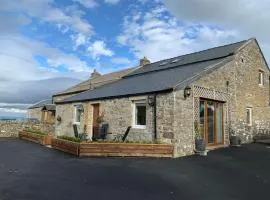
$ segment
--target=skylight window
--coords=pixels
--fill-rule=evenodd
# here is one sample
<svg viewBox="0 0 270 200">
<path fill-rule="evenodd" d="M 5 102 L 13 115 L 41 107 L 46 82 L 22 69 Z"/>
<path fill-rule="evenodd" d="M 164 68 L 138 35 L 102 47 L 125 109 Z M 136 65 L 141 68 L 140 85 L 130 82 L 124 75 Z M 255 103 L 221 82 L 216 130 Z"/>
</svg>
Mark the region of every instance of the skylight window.
<svg viewBox="0 0 270 200">
<path fill-rule="evenodd" d="M 166 61 L 165 61 L 163 62 L 158 65 L 163 66 L 169 63 Z"/>
<path fill-rule="evenodd" d="M 171 61 L 173 62 L 170 63 L 175 63 L 181 60 L 178 58 Z"/>
</svg>

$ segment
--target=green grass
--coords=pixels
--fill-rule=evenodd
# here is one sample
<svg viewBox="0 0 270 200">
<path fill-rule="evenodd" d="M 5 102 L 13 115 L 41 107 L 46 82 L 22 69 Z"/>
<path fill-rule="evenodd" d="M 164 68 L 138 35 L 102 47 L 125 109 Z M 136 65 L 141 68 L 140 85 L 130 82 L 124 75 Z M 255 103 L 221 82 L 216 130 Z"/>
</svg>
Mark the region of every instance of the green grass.
<svg viewBox="0 0 270 200">
<path fill-rule="evenodd" d="M 110 140 L 98 140 L 94 141 L 89 141 L 89 143 L 110 143 L 121 144 L 125 143 L 134 144 L 165 144 L 163 143 L 162 142 L 158 140 L 154 141 L 137 141 L 125 140 L 124 142 L 120 141 Z"/>
<path fill-rule="evenodd" d="M 49 135 L 37 129 L 34 129 L 26 128 L 24 129 L 23 130 L 23 131 L 34 134 L 43 135 Z"/>
<path fill-rule="evenodd" d="M 77 142 L 77 143 L 81 142 L 81 139 L 79 138 L 67 136 L 57 136 L 58 139 L 67 140 L 68 141 Z"/>
</svg>

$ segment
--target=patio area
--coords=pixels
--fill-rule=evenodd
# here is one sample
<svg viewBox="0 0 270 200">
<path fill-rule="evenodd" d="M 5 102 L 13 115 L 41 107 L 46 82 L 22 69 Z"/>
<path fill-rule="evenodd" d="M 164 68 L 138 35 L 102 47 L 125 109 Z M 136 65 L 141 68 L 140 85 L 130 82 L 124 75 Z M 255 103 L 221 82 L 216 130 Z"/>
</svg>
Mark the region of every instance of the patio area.
<svg viewBox="0 0 270 200">
<path fill-rule="evenodd" d="M 148 199 L 214 199 L 259 199 L 268 198 L 269 194 L 268 189 L 270 185 L 270 149 L 268 146 L 256 144 L 246 145 L 239 147 L 219 149 L 214 151 L 209 152 L 207 157 L 192 156 L 177 159 L 121 158 L 79 158 L 29 142 L 15 139 L 0 139 L 0 194 L 1 200 L 16 199 L 24 200 L 37 199 L 43 200 L 48 199 L 113 199 L 145 200 Z"/>
</svg>

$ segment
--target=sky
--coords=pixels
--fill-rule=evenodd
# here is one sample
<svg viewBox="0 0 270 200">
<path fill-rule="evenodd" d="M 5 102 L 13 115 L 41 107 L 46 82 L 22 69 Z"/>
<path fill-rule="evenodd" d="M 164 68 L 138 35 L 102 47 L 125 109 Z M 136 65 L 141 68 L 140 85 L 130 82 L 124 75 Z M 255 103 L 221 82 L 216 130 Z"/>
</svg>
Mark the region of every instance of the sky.
<svg viewBox="0 0 270 200">
<path fill-rule="evenodd" d="M 24 116 L 27 107 L 38 101 L 50 98 L 52 94 L 67 88 L 89 77 L 91 72 L 95 69 L 101 73 L 106 73 L 138 65 L 140 59 L 145 56 L 152 62 L 201 50 L 216 46 L 244 40 L 253 37 L 257 38 L 268 62 L 270 58 L 270 30 L 269 26 L 270 16 L 270 0 L 228 0 L 224 1 L 210 0 L 105 0 L 22 0 L 18 1 L 0 0 L 0 116 Z"/>
</svg>

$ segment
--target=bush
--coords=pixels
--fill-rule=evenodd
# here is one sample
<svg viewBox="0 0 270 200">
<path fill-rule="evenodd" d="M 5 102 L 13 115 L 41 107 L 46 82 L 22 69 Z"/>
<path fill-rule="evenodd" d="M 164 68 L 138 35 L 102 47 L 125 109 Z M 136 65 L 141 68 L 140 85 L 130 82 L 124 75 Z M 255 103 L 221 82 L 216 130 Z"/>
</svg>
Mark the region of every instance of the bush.
<svg viewBox="0 0 270 200">
<path fill-rule="evenodd" d="M 47 135 L 47 134 L 37 129 L 26 128 L 22 130 L 29 133 L 31 133 L 41 135 Z"/>
<path fill-rule="evenodd" d="M 107 140 L 97 139 L 99 140 L 92 141 L 88 141 L 88 143 L 108 143 L 121 144 L 125 143 L 134 144 L 165 144 L 160 141 L 161 140 L 149 141 L 141 141 L 125 140 L 124 143 L 121 139 L 121 141 L 115 140 Z"/>
<path fill-rule="evenodd" d="M 81 139 L 79 138 L 68 136 L 57 136 L 58 139 L 61 139 L 70 141 L 75 142 L 79 142 L 77 143 L 81 142 Z"/>
</svg>

